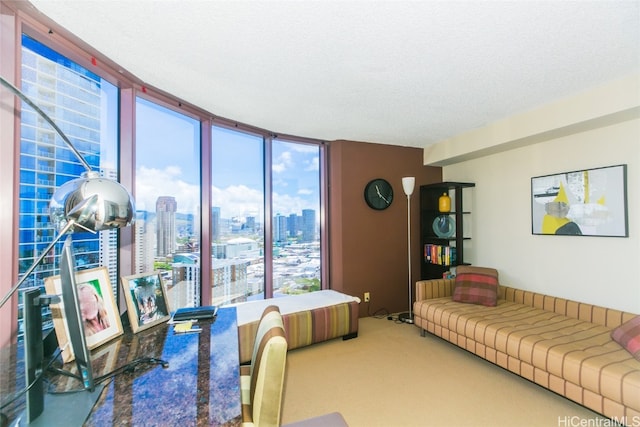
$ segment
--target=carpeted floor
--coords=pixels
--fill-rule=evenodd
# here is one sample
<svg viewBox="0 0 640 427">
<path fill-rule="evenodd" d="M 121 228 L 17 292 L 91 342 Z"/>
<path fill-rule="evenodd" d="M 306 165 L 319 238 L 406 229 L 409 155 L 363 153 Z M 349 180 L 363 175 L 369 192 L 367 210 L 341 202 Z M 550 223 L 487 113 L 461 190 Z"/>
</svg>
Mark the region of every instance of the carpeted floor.
<svg viewBox="0 0 640 427">
<path fill-rule="evenodd" d="M 360 319 L 359 337 L 348 341 L 338 339 L 289 352 L 284 394 L 282 422 L 288 423 L 339 410 L 351 427 L 438 426 L 544 426 L 567 427 L 577 425 L 606 425 L 602 416 L 534 384 L 432 335 L 421 337 L 417 326 L 370 317 Z"/>
</svg>

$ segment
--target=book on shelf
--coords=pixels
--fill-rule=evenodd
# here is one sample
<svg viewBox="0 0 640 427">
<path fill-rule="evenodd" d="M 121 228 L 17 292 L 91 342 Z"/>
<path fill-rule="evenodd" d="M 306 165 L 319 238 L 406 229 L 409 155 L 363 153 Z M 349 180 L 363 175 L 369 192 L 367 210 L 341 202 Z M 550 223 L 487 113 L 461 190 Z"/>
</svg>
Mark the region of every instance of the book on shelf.
<svg viewBox="0 0 640 427">
<path fill-rule="evenodd" d="M 447 266 L 456 265 L 457 259 L 456 247 L 454 246 L 431 244 L 424 244 L 424 261 L 431 264 Z"/>
</svg>

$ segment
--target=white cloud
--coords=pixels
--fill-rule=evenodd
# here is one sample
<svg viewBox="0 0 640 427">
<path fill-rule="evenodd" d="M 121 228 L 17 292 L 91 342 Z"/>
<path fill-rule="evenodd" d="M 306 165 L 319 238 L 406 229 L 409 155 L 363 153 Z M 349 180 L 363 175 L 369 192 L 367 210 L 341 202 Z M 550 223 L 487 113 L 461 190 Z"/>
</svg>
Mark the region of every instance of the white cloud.
<svg viewBox="0 0 640 427">
<path fill-rule="evenodd" d="M 305 171 L 319 171 L 319 158 L 320 157 L 316 156 L 307 161 L 306 164 Z"/>
<path fill-rule="evenodd" d="M 155 206 L 157 198 L 161 196 L 172 196 L 176 198 L 179 212 L 190 213 L 196 213 L 200 204 L 200 188 L 198 184 L 188 183 L 180 179 L 181 172 L 180 168 L 173 166 L 162 169 L 150 168 L 142 166 L 136 172 L 135 201 L 137 210 L 142 210 L 155 212 Z"/>
<path fill-rule="evenodd" d="M 273 204 L 274 208 L 273 211 L 274 215 L 279 212 L 282 215 L 288 215 L 292 213 L 296 213 L 297 215 L 301 215 L 303 209 L 313 209 L 317 211 L 320 207 L 311 205 L 304 199 L 299 197 L 295 197 L 285 194 L 273 193 Z"/>
<path fill-rule="evenodd" d="M 292 157 L 291 153 L 287 151 L 282 153 L 278 158 L 273 160 L 272 169 L 273 171 L 279 173 L 283 172 L 291 167 L 293 163 Z"/>
<path fill-rule="evenodd" d="M 212 205 L 220 208 L 220 214 L 222 218 L 242 217 L 251 216 L 260 217 L 263 212 L 264 201 L 262 192 L 243 185 L 234 185 L 223 189 L 212 186 Z"/>
<path fill-rule="evenodd" d="M 176 167 L 168 167 L 164 169 L 141 167 L 136 171 L 136 186 L 135 190 L 136 210 L 155 212 L 156 199 L 161 196 L 172 196 L 176 198 L 179 213 L 191 213 L 197 215 L 199 210 L 201 190 L 199 184 L 189 183 L 181 179 L 181 170 Z M 212 206 L 219 207 L 222 218 L 254 216 L 260 220 L 264 212 L 264 198 L 261 190 L 253 189 L 243 185 L 234 185 L 224 188 L 212 187 Z M 293 213 L 300 215 L 303 209 L 319 209 L 318 206 L 309 205 L 306 196 L 314 192 L 302 189 L 297 192 L 301 197 L 275 193 L 273 195 L 274 213 L 285 215 Z"/>
</svg>

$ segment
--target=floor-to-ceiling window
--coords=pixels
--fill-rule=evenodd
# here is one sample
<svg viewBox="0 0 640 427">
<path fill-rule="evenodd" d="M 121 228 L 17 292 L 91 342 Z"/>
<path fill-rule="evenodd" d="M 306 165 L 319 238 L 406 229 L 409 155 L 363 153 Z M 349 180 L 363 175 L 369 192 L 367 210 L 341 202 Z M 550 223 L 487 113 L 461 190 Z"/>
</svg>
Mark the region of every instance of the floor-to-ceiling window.
<svg viewBox="0 0 640 427">
<path fill-rule="evenodd" d="M 268 135 L 258 135 L 232 128 L 212 126 L 211 196 L 212 262 L 212 300 L 215 305 L 267 297 L 310 292 L 321 289 L 321 258 L 320 231 L 321 145 L 276 139 Z"/>
<path fill-rule="evenodd" d="M 322 281 L 323 253 L 320 193 L 323 187 L 318 160 L 324 148 L 320 141 L 293 137 L 279 139 L 270 131 L 211 118 L 212 114 L 192 106 L 185 108 L 169 94 L 145 88 L 97 60 L 72 43 L 27 28 L 25 36 L 18 40 L 20 52 L 12 54 L 20 62 L 19 85 L 60 126 L 93 169 L 110 178 L 122 179 L 134 196 L 136 204 L 136 225 L 125 232 L 124 248 L 121 231 L 73 234 L 77 268 L 107 267 L 115 294 L 121 277 L 160 270 L 165 279 L 171 308 L 202 304 L 222 304 L 233 301 L 312 291 L 328 285 Z M 17 264 L 22 275 L 56 236 L 56 230 L 49 224 L 49 200 L 59 186 L 81 174 L 85 169 L 53 130 L 23 102 L 20 117 L 19 207 L 15 213 L 19 227 Z M 36 269 L 24 285 L 42 285 L 44 278 L 57 274 L 59 249 L 55 249 Z M 209 221 L 206 227 L 207 259 L 201 259 L 201 223 L 203 216 Z M 4 109 L 0 114 L 15 118 L 14 110 Z M 210 149 L 203 160 L 201 153 L 203 145 Z M 202 299 L 203 288 L 212 298 Z M 211 184 L 211 188 L 202 188 L 203 181 Z M 121 148 L 119 137 L 127 134 Z M 206 130 L 205 141 L 201 132 L 203 125 Z M 202 204 L 203 192 L 206 196 L 206 207 Z M 123 248 L 126 256 L 118 257 Z"/>
<path fill-rule="evenodd" d="M 265 191 L 264 174 L 264 137 L 213 125 L 212 130 L 211 194 L 212 274 L 212 304 L 219 304 L 241 300 L 256 295 L 263 295 L 265 287 L 264 240 Z"/>
<path fill-rule="evenodd" d="M 117 88 L 97 75 L 27 35 L 22 35 L 21 87 L 23 92 L 57 124 L 90 166 L 94 170 L 109 178 L 117 178 L 117 127 L 118 95 Z M 55 190 L 64 183 L 79 176 L 85 169 L 82 164 L 52 127 L 37 113 L 24 102 L 21 114 L 20 175 L 19 260 L 19 273 L 24 273 L 56 237 L 57 232 L 49 218 L 49 202 Z M 112 287 L 117 287 L 117 231 L 112 230 L 96 233 L 73 233 L 73 246 L 77 267 L 83 269 L 104 266 L 108 268 Z M 57 246 L 39 265 L 23 285 L 44 287 L 43 279 L 58 273 L 58 257 L 61 249 Z M 52 325 L 49 312 L 45 309 L 45 328 Z"/>
<path fill-rule="evenodd" d="M 135 141 L 135 179 L 136 221 L 134 225 L 134 274 L 141 274 L 160 271 L 164 280 L 171 309 L 200 305 L 200 218 L 201 198 L 200 175 L 200 121 L 142 98 L 136 98 Z"/>
<path fill-rule="evenodd" d="M 272 142 L 271 158 L 273 254 L 273 296 L 302 293 L 320 290 L 321 286 L 320 203 L 320 160 L 321 146 L 314 144 L 306 144 L 277 139 Z"/>
</svg>

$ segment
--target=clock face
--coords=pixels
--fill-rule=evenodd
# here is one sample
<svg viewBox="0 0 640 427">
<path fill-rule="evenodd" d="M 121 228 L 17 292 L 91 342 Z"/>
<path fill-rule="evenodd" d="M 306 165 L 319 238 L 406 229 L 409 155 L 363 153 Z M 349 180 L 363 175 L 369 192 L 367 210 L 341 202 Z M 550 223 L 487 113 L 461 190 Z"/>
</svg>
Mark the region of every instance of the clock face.
<svg viewBox="0 0 640 427">
<path fill-rule="evenodd" d="M 367 205 L 373 209 L 379 210 L 383 210 L 389 207 L 393 200 L 393 189 L 389 182 L 383 179 L 379 178 L 371 181 L 366 185 L 364 192 L 364 197 Z"/>
</svg>

